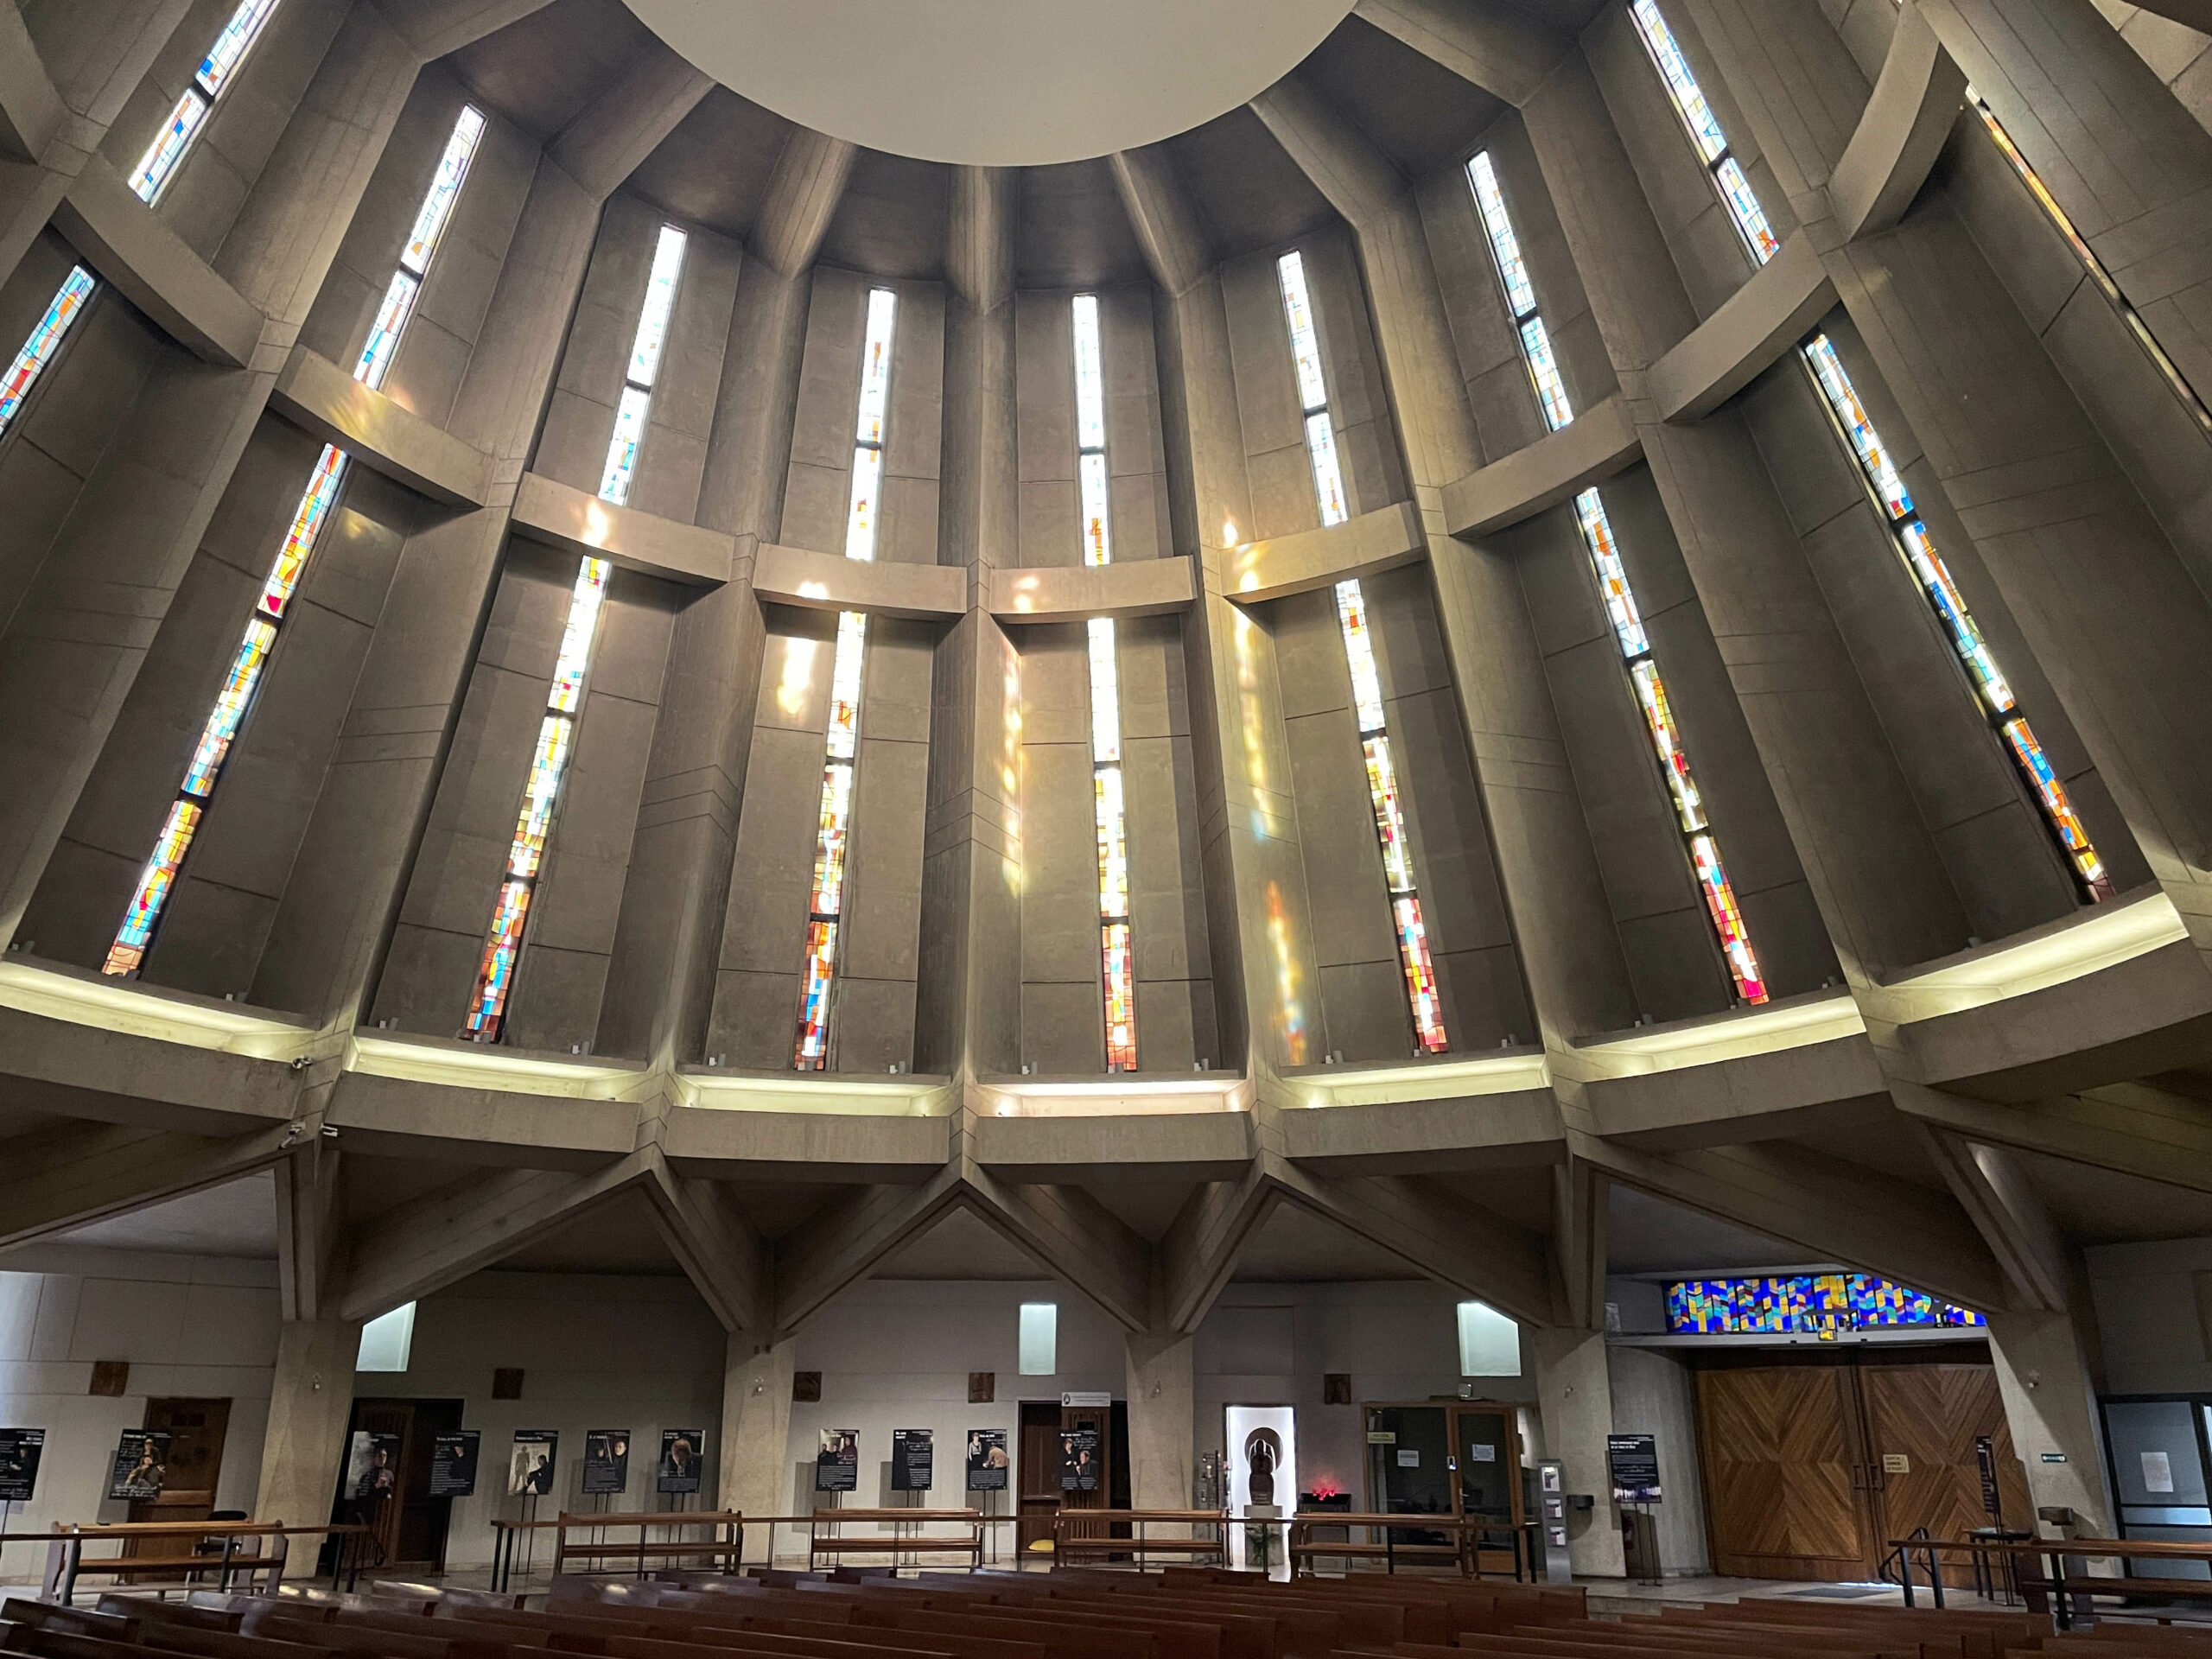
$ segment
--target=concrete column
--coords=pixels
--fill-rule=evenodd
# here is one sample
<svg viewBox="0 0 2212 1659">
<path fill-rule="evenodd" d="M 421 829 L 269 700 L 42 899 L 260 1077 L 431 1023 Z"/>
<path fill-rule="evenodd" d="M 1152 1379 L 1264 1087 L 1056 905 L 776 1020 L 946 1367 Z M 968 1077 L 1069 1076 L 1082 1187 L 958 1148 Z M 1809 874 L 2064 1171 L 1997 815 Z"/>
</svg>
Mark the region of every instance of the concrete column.
<svg viewBox="0 0 2212 1659">
<path fill-rule="evenodd" d="M 2063 1507 L 2075 1511 L 2078 1535 L 2111 1537 L 2116 1517 L 2108 1483 L 2101 1424 L 2082 1333 L 2070 1313 L 1991 1311 L 1989 1319 L 1989 1344 L 2014 1449 L 2024 1466 L 2031 1498 L 2037 1508 Z M 2027 1523 L 2048 1537 L 2058 1535 L 2056 1530 L 2031 1518 Z"/>
<path fill-rule="evenodd" d="M 598 1051 L 672 1065 L 703 1057 L 766 632 L 748 580 L 753 550 L 777 531 L 788 468 L 811 287 L 808 271 L 851 169 L 852 145 L 803 131 L 787 147 L 769 184 L 768 206 L 740 283 L 697 514 L 699 524 L 739 537 L 731 581 L 688 604 L 677 620 L 597 1039 Z"/>
<path fill-rule="evenodd" d="M 754 1516 L 785 1513 L 791 1461 L 788 1445 L 796 1338 L 789 1338 L 766 1344 L 752 1333 L 740 1331 L 728 1335 L 719 1457 L 718 1507 Z M 772 1557 L 772 1533 L 766 1539 L 748 1535 L 747 1545 Z"/>
<path fill-rule="evenodd" d="M 1576 1576 L 1622 1578 L 1625 1573 L 1624 1554 L 1611 1487 L 1606 1442 L 1613 1428 L 1611 1388 L 1604 1332 L 1563 1326 L 1530 1328 L 1528 1332 L 1535 1355 L 1547 1455 L 1563 1460 L 1566 1491 L 1593 1497 L 1593 1508 L 1586 1516 L 1570 1510 L 1568 1526 L 1571 1561 Z"/>
<path fill-rule="evenodd" d="M 1011 747 L 1018 741 L 1019 655 L 981 603 L 990 570 L 1019 562 L 1014 289 L 1014 175 L 1004 169 L 963 168 L 955 173 L 950 220 L 939 534 L 940 561 L 969 568 L 971 610 L 939 642 L 934 664 L 915 1042 L 918 1068 L 961 1075 L 1017 1070 L 1020 1061 L 1020 778 Z"/>
<path fill-rule="evenodd" d="M 1187 1333 L 1145 1332 L 1127 1336 L 1128 1456 L 1132 1503 L 1137 1509 L 1183 1509 L 1192 1504 L 1194 1426 L 1192 1371 L 1193 1338 Z"/>
<path fill-rule="evenodd" d="M 346 1432 L 350 1417 L 361 1325 L 340 1319 L 286 1320 L 282 1326 L 253 1518 L 298 1526 L 327 1522 L 340 1477 Z M 304 1541 L 311 1555 L 315 1541 Z"/>
</svg>

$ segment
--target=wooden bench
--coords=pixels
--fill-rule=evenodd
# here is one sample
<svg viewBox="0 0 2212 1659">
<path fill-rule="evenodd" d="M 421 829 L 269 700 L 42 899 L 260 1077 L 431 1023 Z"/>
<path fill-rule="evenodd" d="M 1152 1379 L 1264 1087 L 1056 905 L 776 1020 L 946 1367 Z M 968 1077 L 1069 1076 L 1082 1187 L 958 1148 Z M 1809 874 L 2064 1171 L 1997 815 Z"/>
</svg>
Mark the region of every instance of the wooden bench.
<svg viewBox="0 0 2212 1659">
<path fill-rule="evenodd" d="M 880 1509 L 815 1510 L 810 1520 L 809 1571 L 817 1570 L 824 1558 L 835 1562 L 843 1554 L 891 1554 L 894 1562 L 901 1554 L 963 1556 L 971 1572 L 982 1569 L 984 1543 L 983 1517 L 976 1510 Z M 967 1528 L 963 1534 L 849 1536 L 837 1529 L 848 1522 L 874 1525 L 958 1522 Z"/>
<path fill-rule="evenodd" d="M 1366 1513 L 1309 1512 L 1287 1517 L 1287 1557 L 1294 1575 L 1312 1576 L 1317 1559 L 1373 1560 L 1383 1561 L 1386 1572 L 1395 1574 L 1400 1564 L 1440 1563 L 1452 1566 L 1464 1577 L 1474 1573 L 1468 1541 L 1469 1531 L 1484 1525 L 1481 1518 L 1445 1515 L 1387 1515 Z M 1382 1532 L 1382 1541 L 1316 1541 L 1312 1535 L 1319 1526 Z M 1400 1530 L 1443 1531 L 1452 1535 L 1452 1541 L 1443 1545 L 1395 1541 L 1390 1535 Z"/>
<path fill-rule="evenodd" d="M 169 1579 L 173 1583 L 214 1582 L 226 1590 L 241 1586 L 249 1591 L 272 1592 L 283 1581 L 291 1532 L 326 1530 L 242 1522 L 162 1522 L 84 1523 L 58 1522 L 50 1535 L 41 1593 L 47 1600 L 72 1604 L 78 1580 L 91 1574 L 135 1581 L 142 1576 Z M 148 1554 L 86 1556 L 86 1543 L 111 1541 L 126 1548 L 134 1544 L 146 1546 Z M 335 1533 L 365 1533 L 365 1528 L 328 1528 Z"/>
<path fill-rule="evenodd" d="M 1208 1558 L 1226 1567 L 1228 1516 L 1226 1510 L 1061 1510 L 1053 1516 L 1052 1554 L 1056 1564 L 1129 1557 L 1141 1568 L 1147 1557 Z M 1145 1532 L 1147 1524 L 1213 1529 L 1211 1535 L 1156 1536 Z M 1130 1527 L 1130 1535 L 1116 1536 L 1104 1530 L 1118 1524 Z"/>
<path fill-rule="evenodd" d="M 736 1511 L 578 1514 L 563 1510 L 556 1519 L 554 1573 L 557 1578 L 581 1563 L 585 1572 L 611 1561 L 633 1567 L 636 1577 L 645 1578 L 649 1562 L 669 1565 L 685 1560 L 704 1560 L 731 1574 L 740 1569 L 743 1543 L 743 1516 Z M 715 1529 L 716 1536 L 707 1539 L 649 1539 L 651 1529 L 677 1529 L 702 1526 Z M 608 1530 L 636 1531 L 635 1541 L 608 1541 L 602 1538 L 571 1535 Z"/>
</svg>

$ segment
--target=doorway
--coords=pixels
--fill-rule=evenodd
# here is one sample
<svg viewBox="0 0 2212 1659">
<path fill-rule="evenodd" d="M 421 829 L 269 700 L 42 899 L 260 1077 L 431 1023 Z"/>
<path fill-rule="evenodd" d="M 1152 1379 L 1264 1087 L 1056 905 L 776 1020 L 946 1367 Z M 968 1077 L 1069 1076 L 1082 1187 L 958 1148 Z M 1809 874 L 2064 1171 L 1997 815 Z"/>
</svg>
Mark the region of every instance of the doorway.
<svg viewBox="0 0 2212 1659">
<path fill-rule="evenodd" d="M 461 1428 L 463 1401 L 368 1398 L 355 1400 L 346 1440 L 349 1461 L 356 1434 L 391 1437 L 397 1447 L 389 1462 L 397 1473 L 386 1492 L 346 1491 L 342 1467 L 332 1519 L 369 1525 L 372 1533 L 363 1561 L 379 1567 L 442 1567 L 453 1499 L 428 1495 L 436 1435 Z"/>
<path fill-rule="evenodd" d="M 1993 1524 L 2030 1528 L 2034 1513 L 1986 1350 L 1947 1344 L 1918 1351 L 1868 1347 L 1806 1356 L 1758 1351 L 1700 1354 L 1696 1372 L 1699 1436 L 1713 1569 L 1723 1575 L 1840 1581 L 1872 1581 L 1893 1541 L 1923 1527 L 1933 1538 L 1957 1538 L 1971 1529 Z M 2000 1516 L 1985 1507 L 1980 1443 L 1987 1440 Z M 1971 1585 L 1972 1567 L 1963 1560 L 1944 1567 L 1946 1584 Z"/>
<path fill-rule="evenodd" d="M 1483 1569 L 1511 1571 L 1512 1532 L 1525 1518 L 1525 1504 L 1517 1406 L 1494 1402 L 1367 1406 L 1365 1409 L 1370 1512 L 1481 1517 L 1497 1529 L 1484 1539 Z M 1448 1545 L 1452 1535 L 1433 1529 L 1392 1529 L 1394 1542 Z"/>
<path fill-rule="evenodd" d="M 162 1491 L 156 1497 L 130 1501 L 127 1519 L 132 1522 L 185 1522 L 210 1520 L 213 1516 L 232 1401 L 227 1399 L 159 1397 L 148 1399 L 141 1422 L 143 1429 L 169 1434 Z M 176 1554 L 177 1545 L 166 1540 L 133 1538 L 125 1542 L 124 1554 L 160 1555 Z"/>
<path fill-rule="evenodd" d="M 1055 1402 L 1023 1402 L 1020 1406 L 1020 1431 L 1018 1465 L 1017 1549 L 1025 1554 L 1052 1540 L 1054 1521 L 1062 1510 L 1103 1510 L 1128 1506 L 1128 1487 L 1117 1446 L 1126 1424 L 1125 1406 L 1071 1407 Z M 1099 1535 L 1112 1535 L 1102 1522 Z"/>
</svg>

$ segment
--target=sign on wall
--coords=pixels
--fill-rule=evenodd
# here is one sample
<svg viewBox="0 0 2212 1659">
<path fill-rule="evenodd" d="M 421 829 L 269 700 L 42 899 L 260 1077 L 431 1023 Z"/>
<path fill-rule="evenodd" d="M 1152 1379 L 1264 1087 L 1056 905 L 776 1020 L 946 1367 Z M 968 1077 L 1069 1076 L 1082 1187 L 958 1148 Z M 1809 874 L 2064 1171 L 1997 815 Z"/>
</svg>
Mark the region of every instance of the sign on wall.
<svg viewBox="0 0 2212 1659">
<path fill-rule="evenodd" d="M 663 1429 L 655 1491 L 662 1494 L 696 1493 L 701 1488 L 701 1469 L 705 1436 L 702 1428 Z"/>
<path fill-rule="evenodd" d="M 857 1429 L 823 1429 L 820 1431 L 820 1446 L 816 1464 L 815 1491 L 841 1492 L 857 1490 L 858 1434 Z"/>
<path fill-rule="evenodd" d="M 434 1435 L 428 1496 L 434 1497 L 472 1497 L 475 1491 L 480 1446 L 480 1431 L 466 1429 Z"/>
<path fill-rule="evenodd" d="M 0 1428 L 0 1503 L 28 1503 L 33 1498 L 46 1433 L 44 1428 Z"/>
<path fill-rule="evenodd" d="M 1608 1459 L 1615 1503 L 1625 1505 L 1658 1503 L 1661 1500 L 1661 1487 L 1655 1436 L 1646 1433 L 1608 1436 Z"/>
<path fill-rule="evenodd" d="M 1063 1491 L 1093 1491 L 1098 1490 L 1101 1464 L 1099 1431 L 1095 1428 L 1071 1428 L 1060 1431 L 1061 1460 L 1061 1485 Z"/>
<path fill-rule="evenodd" d="M 401 1438 L 396 1433 L 356 1431 L 350 1436 L 344 1493 L 348 1499 L 359 1502 L 389 1497 L 397 1489 Z"/>
<path fill-rule="evenodd" d="M 171 1435 L 162 1431 L 124 1430 L 111 1468 L 107 1496 L 111 1499 L 143 1500 L 159 1497 L 166 1484 L 166 1465 Z"/>
<path fill-rule="evenodd" d="M 893 1429 L 892 1441 L 891 1489 L 895 1491 L 927 1492 L 933 1487 L 933 1431 L 927 1429 Z"/>
<path fill-rule="evenodd" d="M 510 1496 L 541 1497 L 553 1493 L 559 1431 L 546 1429 L 517 1429 L 514 1433 L 507 1490 Z"/>
<path fill-rule="evenodd" d="M 586 1432 L 582 1476 L 582 1491 L 588 1496 L 617 1495 L 626 1491 L 631 1431 L 625 1429 L 589 1430 Z"/>
<path fill-rule="evenodd" d="M 987 1428 L 969 1430 L 967 1436 L 966 1470 L 966 1488 L 969 1492 L 1004 1491 L 1007 1488 L 1010 1463 L 1007 1450 L 1007 1434 L 1006 1430 Z"/>
</svg>

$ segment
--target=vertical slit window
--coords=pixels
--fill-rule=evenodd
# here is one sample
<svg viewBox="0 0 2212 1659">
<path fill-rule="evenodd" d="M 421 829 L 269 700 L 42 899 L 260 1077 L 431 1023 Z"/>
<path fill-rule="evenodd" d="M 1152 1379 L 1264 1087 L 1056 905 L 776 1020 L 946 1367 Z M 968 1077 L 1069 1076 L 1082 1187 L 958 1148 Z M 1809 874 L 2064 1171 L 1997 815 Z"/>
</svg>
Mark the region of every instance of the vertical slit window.
<svg viewBox="0 0 2212 1659">
<path fill-rule="evenodd" d="M 830 704 L 793 1063 L 796 1070 L 822 1070 L 827 1065 L 834 988 L 856 776 L 858 729 L 863 687 L 867 625 L 865 613 L 841 612 L 832 673 Z M 845 550 L 848 558 L 873 561 L 878 527 L 897 298 L 892 289 L 872 289 L 866 317 Z"/>
<path fill-rule="evenodd" d="M 1654 0 L 1632 0 L 1630 10 L 1638 31 L 1660 72 L 1674 104 L 1724 206 L 1728 211 L 1755 263 L 1763 265 L 1773 257 L 1780 245 L 1749 183 L 1670 29 Z"/>
<path fill-rule="evenodd" d="M 3 381 L 0 381 L 0 435 L 10 427 L 43 372 L 60 350 L 70 329 L 82 314 L 96 289 L 98 282 L 83 265 L 75 265 L 68 273 L 13 360 Z"/>
<path fill-rule="evenodd" d="M 2111 881 L 2063 784 L 2050 764 L 1965 603 L 1904 484 L 1826 334 L 1815 334 L 1799 348 L 1802 359 L 1878 504 L 1900 560 L 1953 647 L 1971 692 L 2056 842 L 2086 900 L 2094 903 L 2113 895 Z M 1630 9 L 1681 118 L 1708 163 L 1726 154 L 1726 141 L 1653 0 L 1631 0 Z M 2182 395 L 2205 418 L 2195 396 L 2118 295 L 2119 291 L 1979 99 L 1973 99 L 1999 143 L 2107 292 Z M 1753 258 L 1763 264 L 1774 250 L 1771 236 L 1753 233 L 1764 228 L 1756 204 L 1746 186 L 1738 192 L 1716 169 L 1714 186 L 1736 218 Z"/>
<path fill-rule="evenodd" d="M 141 200 L 150 204 L 156 201 L 200 134 L 214 104 L 230 83 L 276 6 L 276 0 L 242 0 L 176 102 L 165 125 L 152 142 L 132 175 L 131 188 Z"/>
<path fill-rule="evenodd" d="M 486 123 L 474 107 L 464 107 L 452 132 L 376 317 L 355 371 L 355 378 L 375 389 L 382 385 L 414 308 L 432 259 L 458 198 Z"/>
<path fill-rule="evenodd" d="M 1110 616 L 1088 620 L 1087 634 L 1106 1065 L 1109 1071 L 1136 1070 L 1137 1054 L 1124 776 L 1121 746 L 1116 624 Z M 1085 563 L 1095 567 L 1111 563 L 1102 343 L 1096 296 L 1079 294 L 1071 303 L 1082 530 Z"/>
<path fill-rule="evenodd" d="M 497 1042 L 504 1028 L 527 923 L 553 830 L 563 782 L 576 742 L 596 630 L 613 566 L 606 560 L 586 555 L 580 562 L 539 734 L 532 753 L 515 829 L 462 1033 L 480 1042 Z M 659 232 L 622 391 L 621 410 L 636 405 L 635 421 L 627 429 L 619 414 L 603 474 L 601 499 L 618 506 L 626 504 L 688 244 L 684 232 L 664 225 Z"/>
<path fill-rule="evenodd" d="M 1535 391 L 1548 428 L 1555 431 L 1573 422 L 1573 410 L 1557 365 L 1509 213 L 1488 154 L 1478 153 L 1467 163 L 1467 172 L 1477 200 L 1510 313 L 1512 316 Z"/>
<path fill-rule="evenodd" d="M 349 457 L 335 445 L 326 445 L 318 457 L 182 781 L 102 969 L 109 975 L 128 974 L 140 969 L 238 732 L 253 708 L 263 675 L 296 590 L 342 487 Z M 464 107 L 420 213 L 394 285 L 404 276 L 418 288 L 458 194 L 485 119 L 476 110 Z M 251 4 L 243 7 L 200 70 L 200 80 L 219 90 L 275 1 L 266 0 L 251 19 Z M 375 331 L 354 372 L 355 379 L 375 388 L 385 376 L 412 306 L 411 290 L 405 308 L 392 323 L 379 350 Z"/>
<path fill-rule="evenodd" d="M 1764 1003 L 1769 996 L 1759 963 L 1698 787 L 1599 491 L 1592 487 L 1578 494 L 1573 504 L 1586 548 L 1672 804 L 1695 880 L 1738 996 L 1747 1003 Z"/>
<path fill-rule="evenodd" d="M 1449 1048 L 1437 982 L 1417 888 L 1362 585 L 1356 577 L 1335 584 L 1335 601 L 1352 683 L 1354 708 L 1417 1054 L 1440 1052 Z M 1279 280 L 1319 501 L 1325 525 L 1341 524 L 1347 518 L 1329 410 L 1325 378 L 1301 259 L 1294 251 L 1279 259 Z"/>
<path fill-rule="evenodd" d="M 1818 333 L 1802 348 L 1802 356 L 1879 505 L 1901 560 L 1950 643 L 1978 706 L 2016 769 L 2085 897 L 2093 903 L 2112 896 L 2112 883 L 2064 787 L 2051 767 L 1982 635 L 1828 338 Z"/>
<path fill-rule="evenodd" d="M 2009 136 L 1987 103 L 1969 86 L 1965 94 L 1998 147 L 2047 217 L 2063 237 L 2094 283 L 2192 417 L 2205 430 L 2212 433 L 2212 411 L 2158 342 L 2103 264 Z"/>
</svg>

